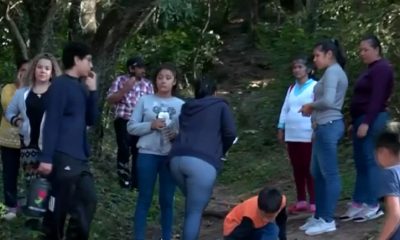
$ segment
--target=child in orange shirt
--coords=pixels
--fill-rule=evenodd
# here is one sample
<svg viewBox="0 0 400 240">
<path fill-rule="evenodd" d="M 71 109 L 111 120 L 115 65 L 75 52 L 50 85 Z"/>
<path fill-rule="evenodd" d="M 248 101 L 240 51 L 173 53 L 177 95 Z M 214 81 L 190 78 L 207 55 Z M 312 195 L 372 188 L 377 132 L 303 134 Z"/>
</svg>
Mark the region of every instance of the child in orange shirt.
<svg viewBox="0 0 400 240">
<path fill-rule="evenodd" d="M 266 187 L 258 195 L 247 200 L 233 208 L 228 214 L 225 219 L 223 228 L 224 240 L 278 240 L 286 240 L 286 223 L 287 219 L 286 208 L 286 197 L 280 193 L 277 189 Z"/>
</svg>

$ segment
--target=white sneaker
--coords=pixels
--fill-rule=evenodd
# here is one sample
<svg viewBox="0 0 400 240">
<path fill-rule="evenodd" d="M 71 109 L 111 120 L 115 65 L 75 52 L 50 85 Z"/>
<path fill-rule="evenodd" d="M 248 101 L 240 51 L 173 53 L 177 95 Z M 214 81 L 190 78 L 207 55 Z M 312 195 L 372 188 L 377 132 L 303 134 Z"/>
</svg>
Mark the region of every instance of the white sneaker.
<svg viewBox="0 0 400 240">
<path fill-rule="evenodd" d="M 335 221 L 329 222 L 327 222 L 321 218 L 319 219 L 318 219 L 316 223 L 310 227 L 305 231 L 305 234 L 311 236 L 317 235 L 330 232 L 336 231 L 336 226 Z"/>
<path fill-rule="evenodd" d="M 299 230 L 305 231 L 316 223 L 318 222 L 318 218 L 317 220 L 314 216 L 310 216 L 312 217 L 309 217 L 303 225 L 299 227 Z"/>
<path fill-rule="evenodd" d="M 17 216 L 15 212 L 9 211 L 11 212 L 8 212 L 0 217 L 2 218 L 0 219 L 3 219 L 9 221 L 10 221 L 16 218 Z"/>
<path fill-rule="evenodd" d="M 340 215 L 340 220 L 346 222 L 346 221 L 350 221 L 354 219 L 354 217 L 358 215 L 358 214 L 364 210 L 364 206 L 358 207 L 355 206 L 351 204 L 350 205 L 346 212 L 341 217 Z"/>
<path fill-rule="evenodd" d="M 15 208 L 7 208 L 6 211 L 5 211 L 1 214 L 0 219 L 3 219 L 9 221 L 15 219 L 17 216 L 16 211 L 17 213 L 17 209 Z"/>
<path fill-rule="evenodd" d="M 354 222 L 356 222 L 360 223 L 375 219 L 380 217 L 384 215 L 384 212 L 381 210 L 379 205 L 375 207 L 371 207 L 367 205 L 364 205 L 363 210 L 359 213 L 353 218 Z"/>
</svg>

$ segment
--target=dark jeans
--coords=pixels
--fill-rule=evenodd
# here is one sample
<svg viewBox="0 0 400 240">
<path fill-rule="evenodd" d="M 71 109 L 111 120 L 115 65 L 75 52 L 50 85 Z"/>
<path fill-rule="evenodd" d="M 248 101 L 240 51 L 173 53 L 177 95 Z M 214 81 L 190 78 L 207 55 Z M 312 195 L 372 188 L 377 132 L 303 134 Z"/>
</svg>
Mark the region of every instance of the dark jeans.
<svg viewBox="0 0 400 240">
<path fill-rule="evenodd" d="M 138 149 L 136 146 L 139 137 L 131 135 L 127 132 L 127 122 L 129 121 L 121 118 L 114 119 L 114 127 L 116 136 L 117 146 L 118 147 L 117 152 L 117 172 L 119 177 L 121 181 L 131 181 L 133 187 L 137 187 L 137 176 L 136 165 L 138 153 Z M 129 169 L 129 159 L 131 155 L 132 157 L 131 171 Z"/>
<path fill-rule="evenodd" d="M 3 182 L 4 186 L 3 189 L 5 204 L 8 207 L 13 208 L 17 207 L 17 190 L 18 176 L 20 164 L 20 149 L 10 148 L 1 146 L 1 156 L 3 167 Z"/>
<path fill-rule="evenodd" d="M 365 116 L 361 116 L 354 120 L 353 129 L 353 151 L 356 170 L 356 179 L 353 196 L 353 201 L 360 204 L 364 203 L 373 206 L 378 206 L 378 195 L 377 190 L 379 189 L 378 182 L 380 170 L 377 162 L 375 158 L 375 140 L 382 130 L 384 129 L 389 117 L 388 112 L 381 112 L 376 117 L 374 121 L 369 126 L 368 134 L 363 138 L 357 138 L 357 131 L 362 122 Z"/>
<path fill-rule="evenodd" d="M 75 159 L 65 154 L 57 152 L 54 156 L 53 161 L 53 169 L 49 179 L 51 186 L 49 209 L 46 213 L 43 222 L 43 230 L 45 235 L 44 239 L 49 240 L 59 240 L 64 239 L 64 225 L 68 213 L 70 217 L 66 233 L 66 240 L 76 240 L 74 239 L 85 240 L 89 238 L 90 225 L 93 219 L 96 210 L 97 200 L 95 190 L 93 177 L 89 169 L 89 164 L 85 161 Z"/>
</svg>

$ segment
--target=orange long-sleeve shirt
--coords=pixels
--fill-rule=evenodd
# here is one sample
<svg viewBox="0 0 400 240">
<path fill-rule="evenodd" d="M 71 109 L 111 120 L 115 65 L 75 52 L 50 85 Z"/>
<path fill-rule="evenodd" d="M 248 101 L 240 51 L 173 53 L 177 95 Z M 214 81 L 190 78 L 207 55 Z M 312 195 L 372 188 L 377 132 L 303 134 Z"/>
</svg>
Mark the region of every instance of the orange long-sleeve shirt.
<svg viewBox="0 0 400 240">
<path fill-rule="evenodd" d="M 247 230 L 241 228 L 247 228 L 258 229 L 266 226 L 270 222 L 275 220 L 273 219 L 269 219 L 264 217 L 260 214 L 260 210 L 258 208 L 258 196 L 255 196 L 239 204 L 235 207 L 229 212 L 224 221 L 223 234 L 224 236 L 228 236 L 232 234 L 238 227 L 242 232 Z M 280 210 L 274 215 L 277 215 L 286 205 L 286 198 L 287 197 L 283 196 Z M 245 221 L 249 222 L 250 219 L 251 225 L 244 223 Z M 252 229 L 246 229 L 251 230 Z"/>
</svg>

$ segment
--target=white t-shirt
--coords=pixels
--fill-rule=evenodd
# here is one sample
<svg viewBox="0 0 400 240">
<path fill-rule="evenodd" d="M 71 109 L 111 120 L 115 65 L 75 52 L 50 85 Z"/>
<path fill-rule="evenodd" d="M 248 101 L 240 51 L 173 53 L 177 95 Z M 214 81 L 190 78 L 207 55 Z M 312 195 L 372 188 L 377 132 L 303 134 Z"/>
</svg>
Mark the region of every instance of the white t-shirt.
<svg viewBox="0 0 400 240">
<path fill-rule="evenodd" d="M 312 131 L 311 117 L 304 117 L 299 111 L 304 104 L 312 103 L 314 100 L 314 86 L 318 83 L 314 80 L 310 79 L 301 85 L 296 82 L 294 86 L 289 87 L 284 103 L 281 110 L 279 122 L 278 127 L 285 130 L 285 142 L 311 142 L 312 135 L 313 129 Z"/>
</svg>

